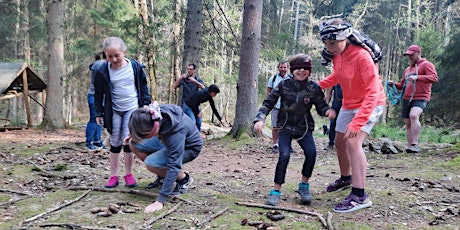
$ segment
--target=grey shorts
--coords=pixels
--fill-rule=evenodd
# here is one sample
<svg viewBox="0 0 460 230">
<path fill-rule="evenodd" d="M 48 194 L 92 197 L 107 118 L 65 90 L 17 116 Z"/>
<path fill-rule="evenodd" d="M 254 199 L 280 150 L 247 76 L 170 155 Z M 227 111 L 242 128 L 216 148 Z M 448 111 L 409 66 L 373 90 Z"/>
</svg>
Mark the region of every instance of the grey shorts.
<svg viewBox="0 0 460 230">
<path fill-rule="evenodd" d="M 359 110 L 359 109 L 350 110 L 342 109 L 341 109 L 337 118 L 336 125 L 336 129 L 334 129 L 338 132 L 345 133 L 348 125 L 352 120 L 356 114 Z M 375 108 L 366 124 L 367 125 L 362 126 L 360 130 L 367 133 L 368 134 L 370 133 L 373 127 L 377 122 L 379 118 L 383 113 L 384 109 L 384 106 L 377 106 Z"/>
<path fill-rule="evenodd" d="M 278 115 L 280 110 L 276 108 L 273 108 L 271 111 L 271 124 L 273 128 L 274 126 L 274 128 L 278 127 L 277 125 Z"/>
</svg>

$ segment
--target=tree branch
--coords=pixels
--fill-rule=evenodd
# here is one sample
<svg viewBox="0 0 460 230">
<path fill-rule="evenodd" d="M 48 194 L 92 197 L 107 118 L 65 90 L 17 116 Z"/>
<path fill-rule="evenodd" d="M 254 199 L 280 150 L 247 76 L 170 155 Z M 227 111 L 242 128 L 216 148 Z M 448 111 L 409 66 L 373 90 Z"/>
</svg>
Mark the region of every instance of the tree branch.
<svg viewBox="0 0 460 230">
<path fill-rule="evenodd" d="M 40 218 L 52 212 L 54 212 L 72 204 L 80 200 L 88 194 L 91 190 L 87 190 L 86 192 L 81 195 L 77 198 L 71 201 L 64 203 L 64 204 L 50 210 L 43 213 L 42 213 L 30 218 L 23 221 L 23 225 L 24 223 L 28 223 Z"/>
<path fill-rule="evenodd" d="M 322 214 L 308 211 L 296 209 L 282 207 L 276 206 L 264 205 L 251 203 L 243 202 L 237 202 L 236 204 L 238 205 L 250 207 L 255 207 L 273 210 L 280 210 L 298 213 L 303 214 L 311 215 L 313 216 L 317 216 L 320 220 L 323 225 L 323 226 L 327 228 L 328 226 Z"/>
<path fill-rule="evenodd" d="M 150 229 L 152 224 L 158 220 L 163 218 L 177 210 L 178 208 L 182 203 L 183 202 L 180 202 L 171 209 L 167 212 L 161 214 L 149 220 L 144 223 L 144 227 L 147 229 Z"/>
<path fill-rule="evenodd" d="M 214 214 L 208 218 L 201 222 L 196 224 L 197 227 L 198 225 L 198 227 L 208 222 L 209 222 L 214 219 L 218 217 L 224 213 L 228 210 L 228 207 L 225 207 L 225 208 L 218 212 Z"/>
</svg>

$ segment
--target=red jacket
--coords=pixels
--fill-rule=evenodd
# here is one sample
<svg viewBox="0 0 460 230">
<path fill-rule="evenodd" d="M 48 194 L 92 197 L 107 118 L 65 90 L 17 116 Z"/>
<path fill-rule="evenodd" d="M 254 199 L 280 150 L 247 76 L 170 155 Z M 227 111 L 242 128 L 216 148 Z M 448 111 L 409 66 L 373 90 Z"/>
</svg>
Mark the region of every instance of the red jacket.
<svg viewBox="0 0 460 230">
<path fill-rule="evenodd" d="M 407 75 L 408 76 L 416 73 L 416 66 L 417 66 L 418 77 L 415 83 L 415 90 L 414 85 L 411 80 L 407 81 L 404 92 L 403 99 L 410 100 L 412 96 L 412 100 L 424 100 L 429 101 L 431 96 L 431 89 L 432 83 L 438 82 L 438 76 L 436 70 L 434 66 L 431 62 L 427 61 L 426 58 L 420 58 L 416 65 L 405 68 L 401 82 L 395 84 L 398 89 L 402 90 Z"/>
<path fill-rule="evenodd" d="M 379 75 L 377 65 L 373 60 L 369 52 L 363 48 L 351 44 L 339 55 L 335 55 L 332 60 L 334 69 L 332 74 L 318 82 L 322 89 L 331 87 L 337 84 L 341 84 L 343 96 L 343 103 L 342 108 L 347 110 L 360 109 L 347 127 L 357 133 L 362 126 L 366 125 L 370 117 L 376 106 L 385 105 L 386 101 L 386 97 L 382 83 L 382 79 Z"/>
</svg>

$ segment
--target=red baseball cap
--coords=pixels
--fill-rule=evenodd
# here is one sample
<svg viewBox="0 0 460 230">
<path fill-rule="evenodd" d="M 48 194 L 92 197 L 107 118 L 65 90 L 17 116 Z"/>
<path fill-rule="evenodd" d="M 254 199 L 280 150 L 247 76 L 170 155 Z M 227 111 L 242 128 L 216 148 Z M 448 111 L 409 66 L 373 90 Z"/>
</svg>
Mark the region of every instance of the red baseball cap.
<svg viewBox="0 0 460 230">
<path fill-rule="evenodd" d="M 409 47 L 404 54 L 405 55 L 411 55 L 416 52 L 421 52 L 421 48 L 417 45 L 413 45 L 409 46 Z"/>
</svg>

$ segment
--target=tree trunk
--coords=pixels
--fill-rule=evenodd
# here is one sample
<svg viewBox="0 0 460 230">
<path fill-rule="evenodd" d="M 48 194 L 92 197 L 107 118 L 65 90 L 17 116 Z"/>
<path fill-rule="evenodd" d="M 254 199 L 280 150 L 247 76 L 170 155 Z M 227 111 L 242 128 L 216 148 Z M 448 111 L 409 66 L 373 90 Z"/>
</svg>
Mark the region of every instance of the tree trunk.
<svg viewBox="0 0 460 230">
<path fill-rule="evenodd" d="M 258 86 L 258 71 L 261 29 L 262 5 L 262 0 L 245 0 L 244 4 L 243 21 L 242 36 L 240 52 L 240 62 L 239 75 L 237 85 L 237 98 L 234 125 L 231 131 L 233 137 L 237 138 L 246 130 L 252 129 L 252 122 L 257 110 L 258 100 L 257 102 Z"/>
<path fill-rule="evenodd" d="M 184 48 L 182 64 L 182 72 L 185 73 L 188 65 L 194 63 L 197 67 L 196 73 L 198 76 L 199 68 L 199 62 L 200 64 L 202 45 L 201 47 L 202 25 L 202 12 L 203 4 L 202 0 L 189 0 L 187 6 L 187 12 L 185 25 L 184 44 Z M 178 98 L 179 104 L 181 104 L 182 92 L 182 86 Z"/>
<path fill-rule="evenodd" d="M 179 0 L 175 0 L 174 5 L 174 19 L 176 19 L 173 25 L 173 44 L 171 48 L 171 64 L 170 79 L 169 86 L 168 103 L 178 103 L 178 96 L 175 89 L 173 89 L 173 84 L 175 80 L 179 78 L 181 74 L 180 63 L 180 49 L 181 31 L 180 27 L 181 21 L 181 5 Z"/>
<path fill-rule="evenodd" d="M 51 0 L 48 4 L 48 55 L 47 94 L 45 116 L 41 126 L 48 130 L 53 130 L 57 128 L 65 128 L 65 124 L 63 114 L 63 79 L 65 74 L 64 51 L 64 4 L 62 0 Z"/>
</svg>

